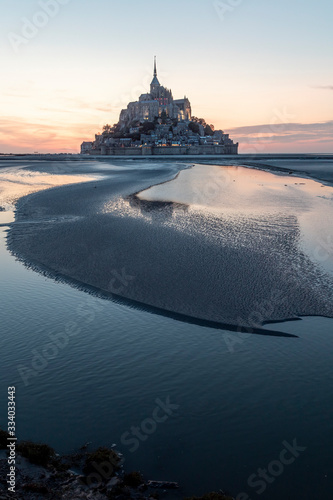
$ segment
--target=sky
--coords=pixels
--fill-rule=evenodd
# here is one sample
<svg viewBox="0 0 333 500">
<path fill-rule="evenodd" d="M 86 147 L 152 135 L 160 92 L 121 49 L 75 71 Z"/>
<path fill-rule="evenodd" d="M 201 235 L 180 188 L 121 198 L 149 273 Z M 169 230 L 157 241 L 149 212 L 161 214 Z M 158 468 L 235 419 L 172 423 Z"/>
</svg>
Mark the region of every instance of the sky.
<svg viewBox="0 0 333 500">
<path fill-rule="evenodd" d="M 332 28 L 333 4 L 331 0 L 218 0 L 121 0 L 6 0 L 1 3 L 0 30 L 0 58 L 2 75 L 0 81 L 0 153 L 39 152 L 79 152 L 81 142 L 93 140 L 105 124 L 118 122 L 120 110 L 149 90 L 153 70 L 153 57 L 157 55 L 158 75 L 161 84 L 172 89 L 175 98 L 189 97 L 194 115 L 223 130 L 240 143 L 239 153 L 333 153 L 333 32 Z"/>
</svg>

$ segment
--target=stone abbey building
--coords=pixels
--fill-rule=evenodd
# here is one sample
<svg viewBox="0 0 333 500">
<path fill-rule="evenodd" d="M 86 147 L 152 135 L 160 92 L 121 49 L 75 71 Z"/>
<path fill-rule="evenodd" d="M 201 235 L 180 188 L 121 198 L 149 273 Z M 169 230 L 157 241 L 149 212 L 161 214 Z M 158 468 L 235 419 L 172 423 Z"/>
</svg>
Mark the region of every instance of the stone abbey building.
<svg viewBox="0 0 333 500">
<path fill-rule="evenodd" d="M 119 122 L 113 126 L 106 125 L 102 134 L 96 134 L 94 142 L 84 142 L 81 146 L 81 154 L 104 155 L 131 155 L 135 156 L 158 155 L 199 155 L 206 154 L 213 155 L 238 154 L 238 143 L 234 143 L 222 130 L 215 130 L 213 125 L 206 124 L 205 120 L 192 116 L 191 104 L 186 96 L 182 99 L 174 99 L 171 91 L 160 84 L 157 74 L 156 58 L 155 56 L 154 67 L 154 73 L 149 92 L 140 96 L 138 101 L 129 103 L 126 109 L 121 110 Z"/>
<path fill-rule="evenodd" d="M 156 59 L 155 57 L 154 68 L 154 76 L 150 86 L 150 93 L 143 94 L 139 97 L 139 101 L 129 103 L 126 109 L 122 110 L 120 116 L 120 122 L 121 126 L 126 125 L 134 120 L 143 122 L 144 120 L 153 121 L 155 117 L 160 117 L 164 110 L 168 118 L 180 121 L 191 121 L 191 107 L 190 102 L 187 98 L 176 100 L 173 99 L 172 91 L 160 85 L 159 81 L 157 77 Z"/>
</svg>

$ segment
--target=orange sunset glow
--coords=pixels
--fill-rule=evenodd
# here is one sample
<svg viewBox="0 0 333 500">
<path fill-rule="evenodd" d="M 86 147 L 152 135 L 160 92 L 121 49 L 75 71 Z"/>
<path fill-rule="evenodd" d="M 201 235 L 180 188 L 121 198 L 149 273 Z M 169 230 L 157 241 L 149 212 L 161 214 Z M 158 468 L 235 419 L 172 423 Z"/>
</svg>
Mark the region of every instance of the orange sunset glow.
<svg viewBox="0 0 333 500">
<path fill-rule="evenodd" d="M 150 30 L 142 32 L 138 43 L 136 29 L 146 21 L 145 12 L 153 2 L 148 0 L 144 10 L 131 0 L 126 13 L 126 37 L 122 29 L 123 8 L 100 0 L 98 9 L 93 9 L 93 2 L 61 1 L 54 11 L 33 1 L 16 0 L 5 6 L 0 23 L 4 37 L 2 64 L 5 74 L 0 83 L 0 153 L 63 152 L 78 153 L 82 141 L 89 141 L 108 123 L 118 123 L 120 111 L 150 88 L 153 54 L 158 53 L 160 81 L 177 95 L 186 95 L 191 99 L 193 113 L 229 133 L 240 143 L 239 152 L 317 152 L 332 153 L 333 120 L 333 79 L 329 38 L 331 30 L 318 8 L 311 4 L 300 12 L 284 0 L 278 7 L 260 1 L 249 3 L 244 1 L 222 13 L 217 2 L 205 4 L 197 1 L 177 3 L 177 9 L 186 19 L 187 6 L 191 6 L 191 25 L 172 32 L 172 37 L 160 36 L 160 29 L 167 30 L 172 23 L 172 6 L 176 7 L 175 1 L 170 3 L 170 11 L 159 17 L 159 6 L 153 5 L 160 22 L 149 24 Z M 313 29 L 310 36 L 302 28 L 307 19 L 311 19 Z M 320 16 L 320 29 L 312 22 Z M 287 11 L 289 21 L 281 27 Z M 200 43 L 192 44 L 200 32 Z M 301 41 L 296 47 L 294 39 Z"/>
</svg>

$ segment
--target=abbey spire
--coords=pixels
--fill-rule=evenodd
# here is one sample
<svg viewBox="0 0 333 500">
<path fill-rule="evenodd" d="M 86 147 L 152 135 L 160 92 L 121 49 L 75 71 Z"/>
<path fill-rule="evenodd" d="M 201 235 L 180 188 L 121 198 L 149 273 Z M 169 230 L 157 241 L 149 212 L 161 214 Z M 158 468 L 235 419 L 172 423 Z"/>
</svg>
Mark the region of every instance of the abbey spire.
<svg viewBox="0 0 333 500">
<path fill-rule="evenodd" d="M 159 79 L 158 81 L 157 74 L 157 68 L 156 57 L 155 55 L 154 62 L 154 74 L 153 79 L 151 83 L 151 92 L 154 96 L 156 93 L 156 92 L 160 86 Z"/>
</svg>

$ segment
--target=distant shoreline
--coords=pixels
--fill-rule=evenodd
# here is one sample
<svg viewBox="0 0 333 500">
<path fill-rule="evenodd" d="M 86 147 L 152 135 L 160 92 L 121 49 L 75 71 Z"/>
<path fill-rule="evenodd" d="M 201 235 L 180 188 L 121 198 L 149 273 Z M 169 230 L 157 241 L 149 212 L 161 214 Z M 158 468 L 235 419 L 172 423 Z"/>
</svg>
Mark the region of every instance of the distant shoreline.
<svg viewBox="0 0 333 500">
<path fill-rule="evenodd" d="M 261 154 L 214 155 L 175 155 L 135 156 L 87 155 L 58 153 L 60 154 L 12 154 L 6 155 L 0 153 L 0 168 L 7 168 L 11 166 L 20 166 L 22 161 L 33 162 L 60 162 L 71 167 L 75 162 L 79 163 L 88 164 L 92 162 L 110 163 L 115 162 L 158 163 L 172 162 L 179 163 L 197 163 L 203 165 L 218 165 L 222 166 L 231 165 L 240 166 L 283 174 L 295 174 L 300 177 L 309 178 L 332 185 L 333 183 L 333 154 L 297 153 L 290 153 L 277 154 L 273 153 Z M 2 164 L 7 161 L 13 164 Z M 313 164 L 318 161 L 318 166 Z M 292 163 L 283 164 L 289 161 Z"/>
<path fill-rule="evenodd" d="M 136 161 L 149 160 L 153 161 L 170 159 L 187 161 L 192 160 L 211 160 L 236 161 L 267 160 L 286 160 L 290 159 L 315 160 L 333 160 L 333 153 L 286 153 L 278 154 L 274 153 L 258 154 L 217 155 L 151 155 L 143 156 L 117 155 L 86 155 L 76 154 L 56 153 L 34 154 L 25 153 L 17 154 L 0 154 L 0 160 L 16 160 L 20 159 L 37 160 L 50 160 L 54 159 L 62 161 L 103 160 L 138 160 Z"/>
</svg>

